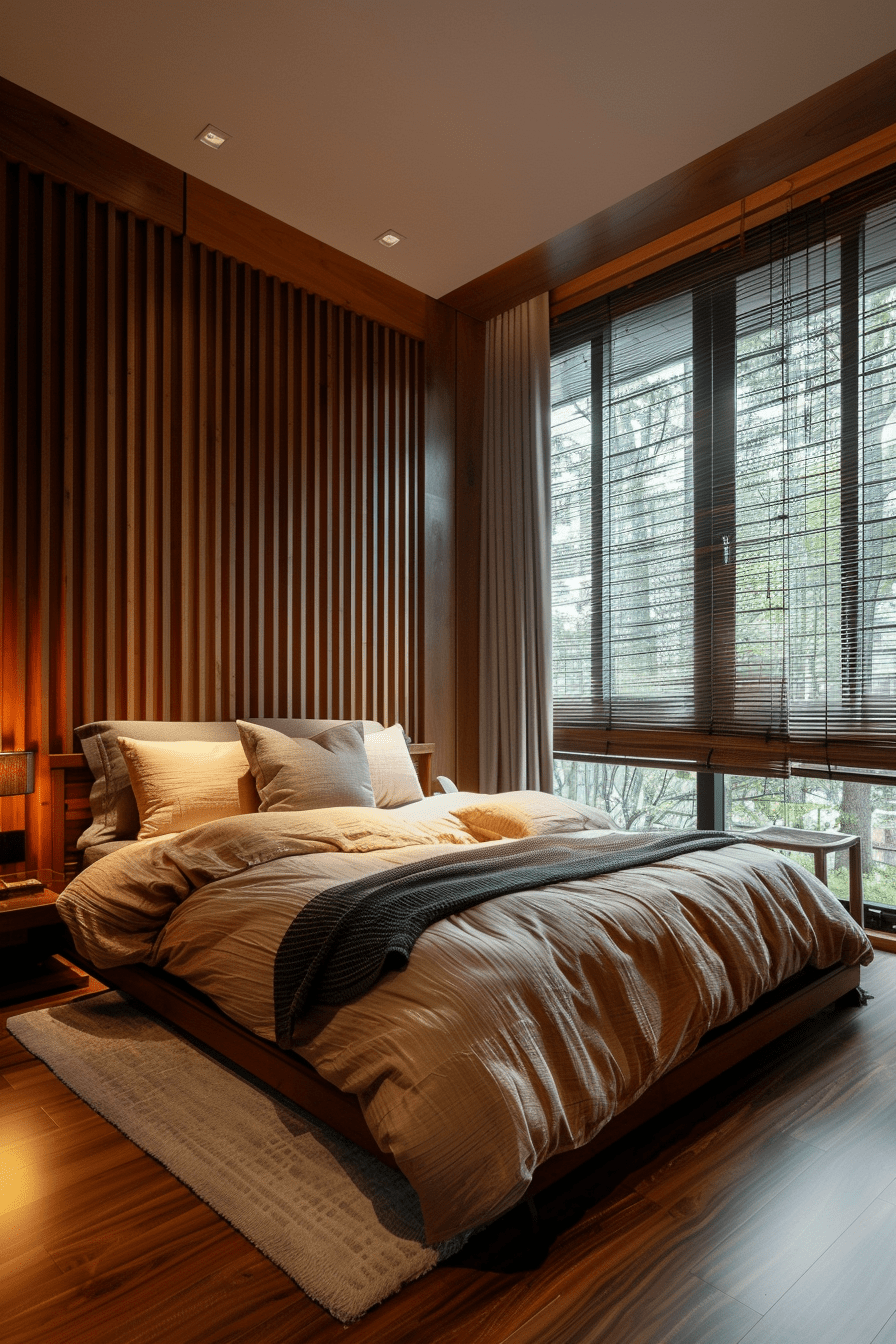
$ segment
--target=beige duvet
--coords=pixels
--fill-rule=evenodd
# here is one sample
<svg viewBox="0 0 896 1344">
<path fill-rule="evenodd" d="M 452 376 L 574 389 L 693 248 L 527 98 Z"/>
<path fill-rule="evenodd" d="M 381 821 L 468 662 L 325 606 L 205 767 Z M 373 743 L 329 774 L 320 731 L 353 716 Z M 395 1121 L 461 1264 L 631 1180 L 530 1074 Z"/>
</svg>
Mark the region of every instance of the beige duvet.
<svg viewBox="0 0 896 1344">
<path fill-rule="evenodd" d="M 692 1051 L 705 1031 L 732 1018 L 762 994 L 807 965 L 868 963 L 873 955 L 865 937 L 826 888 L 804 869 L 765 849 L 743 844 L 713 852 L 697 852 L 645 868 L 499 897 L 431 926 L 419 939 L 406 970 L 388 973 L 371 992 L 340 1008 L 315 1008 L 300 1024 L 293 1047 L 335 1086 L 358 1095 L 369 1127 L 382 1148 L 390 1151 L 420 1196 L 428 1238 L 435 1242 L 495 1217 L 523 1197 L 535 1167 L 554 1153 L 583 1144 L 665 1071 Z M 386 813 L 367 808 L 240 816 L 129 847 L 89 867 L 60 895 L 58 907 L 80 951 L 101 968 L 137 961 L 164 967 L 206 993 L 232 1018 L 273 1041 L 272 966 L 281 937 L 303 904 L 326 887 L 444 852 L 447 845 L 476 843 L 469 831 L 447 813 L 476 796 L 449 795 Z M 646 835 L 600 830 L 602 842 L 615 847 L 644 842 Z"/>
</svg>

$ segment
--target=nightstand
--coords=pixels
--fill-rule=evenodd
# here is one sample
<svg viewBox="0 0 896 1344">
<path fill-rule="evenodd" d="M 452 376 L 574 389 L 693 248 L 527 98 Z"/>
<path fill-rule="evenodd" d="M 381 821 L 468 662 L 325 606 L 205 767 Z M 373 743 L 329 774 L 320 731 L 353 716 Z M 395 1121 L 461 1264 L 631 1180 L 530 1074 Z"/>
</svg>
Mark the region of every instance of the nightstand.
<svg viewBox="0 0 896 1344">
<path fill-rule="evenodd" d="M 4 887 L 0 887 L 0 1004 L 53 995 L 86 986 L 89 980 L 88 976 L 65 963 L 54 955 L 61 945 L 61 920 L 56 909 L 56 893 L 47 889 L 18 896 Z"/>
<path fill-rule="evenodd" d="M 770 825 L 757 831 L 745 832 L 743 837 L 745 841 L 773 848 L 811 853 L 813 857 L 816 876 L 827 885 L 827 854 L 848 848 L 849 878 L 849 910 L 860 927 L 864 926 L 863 891 L 860 837 L 853 834 L 804 830 L 790 827 Z"/>
</svg>

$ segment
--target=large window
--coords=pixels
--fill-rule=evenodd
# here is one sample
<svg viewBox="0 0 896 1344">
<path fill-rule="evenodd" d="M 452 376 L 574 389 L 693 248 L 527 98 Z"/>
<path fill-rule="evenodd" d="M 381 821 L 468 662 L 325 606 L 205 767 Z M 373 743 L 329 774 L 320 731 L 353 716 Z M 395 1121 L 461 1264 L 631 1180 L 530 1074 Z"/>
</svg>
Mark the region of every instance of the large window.
<svg viewBox="0 0 896 1344">
<path fill-rule="evenodd" d="M 553 585 L 555 740 L 557 753 L 641 762 L 784 777 L 796 768 L 841 772 L 896 771 L 892 747 L 896 730 L 896 176 L 884 174 L 830 201 L 766 226 L 713 256 L 699 258 L 564 317 L 554 327 L 552 369 L 553 433 Z"/>
</svg>

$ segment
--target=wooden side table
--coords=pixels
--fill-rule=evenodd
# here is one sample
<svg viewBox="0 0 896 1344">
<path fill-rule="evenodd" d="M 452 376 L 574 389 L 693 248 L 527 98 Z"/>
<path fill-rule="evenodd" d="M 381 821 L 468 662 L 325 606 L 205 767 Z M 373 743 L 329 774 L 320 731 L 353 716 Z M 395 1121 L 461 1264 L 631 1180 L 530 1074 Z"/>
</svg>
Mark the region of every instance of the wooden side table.
<svg viewBox="0 0 896 1344">
<path fill-rule="evenodd" d="M 44 890 L 37 893 L 17 896 L 0 887 L 0 1004 L 53 995 L 85 986 L 90 978 L 54 956 L 61 944 L 62 922 L 56 908 L 56 892 Z"/>
<path fill-rule="evenodd" d="M 434 749 L 434 743 L 416 743 L 409 745 L 408 750 L 417 773 L 424 796 L 429 797 L 432 793 L 432 760 Z"/>
<path fill-rule="evenodd" d="M 745 841 L 769 847 L 813 854 L 815 875 L 827 885 L 827 854 L 848 848 L 849 880 L 849 911 L 860 927 L 864 926 L 862 870 L 860 837 L 854 834 L 814 831 L 782 826 L 771 825 L 756 831 L 744 832 Z"/>
</svg>

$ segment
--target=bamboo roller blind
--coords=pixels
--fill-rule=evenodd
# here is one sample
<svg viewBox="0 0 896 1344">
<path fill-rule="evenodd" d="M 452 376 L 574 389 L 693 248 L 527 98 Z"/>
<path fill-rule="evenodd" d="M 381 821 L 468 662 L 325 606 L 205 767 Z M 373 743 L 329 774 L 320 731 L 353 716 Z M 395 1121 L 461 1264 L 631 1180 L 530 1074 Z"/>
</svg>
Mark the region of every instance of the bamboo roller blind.
<svg viewBox="0 0 896 1344">
<path fill-rule="evenodd" d="M 74 725 L 100 717 L 190 719 L 272 716 L 360 717 L 402 722 L 412 736 L 420 725 L 420 502 L 422 489 L 423 351 L 421 343 L 27 169 L 0 160 L 0 354 L 3 450 L 0 497 L 2 745 L 71 751 Z M 0 824 L 13 825 L 21 803 L 5 804 Z"/>
</svg>

